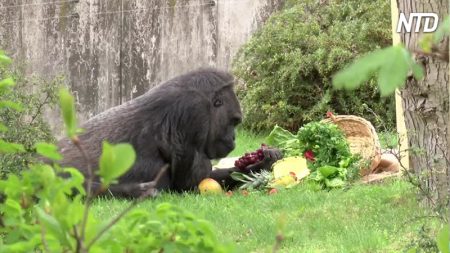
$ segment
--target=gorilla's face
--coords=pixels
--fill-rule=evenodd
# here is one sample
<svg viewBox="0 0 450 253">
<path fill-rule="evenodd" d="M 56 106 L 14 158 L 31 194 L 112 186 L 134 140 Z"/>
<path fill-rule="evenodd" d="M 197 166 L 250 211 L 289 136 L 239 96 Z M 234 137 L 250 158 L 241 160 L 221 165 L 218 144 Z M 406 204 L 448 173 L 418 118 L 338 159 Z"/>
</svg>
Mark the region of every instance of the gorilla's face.
<svg viewBox="0 0 450 253">
<path fill-rule="evenodd" d="M 227 156 L 235 147 L 235 128 L 242 120 L 242 114 L 238 100 L 231 86 L 226 86 L 215 94 L 212 99 L 212 112 L 209 133 L 205 152 L 210 159 L 215 159 Z"/>
</svg>

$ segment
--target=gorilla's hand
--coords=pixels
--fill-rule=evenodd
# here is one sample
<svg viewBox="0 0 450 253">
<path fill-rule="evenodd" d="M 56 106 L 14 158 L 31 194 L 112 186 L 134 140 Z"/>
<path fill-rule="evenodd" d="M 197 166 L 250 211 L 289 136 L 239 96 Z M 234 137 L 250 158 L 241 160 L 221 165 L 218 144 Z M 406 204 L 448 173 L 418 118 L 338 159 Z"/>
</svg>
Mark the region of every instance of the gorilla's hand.
<svg viewBox="0 0 450 253">
<path fill-rule="evenodd" d="M 278 160 L 283 158 L 283 154 L 282 153 L 279 149 L 273 148 L 265 148 L 267 149 L 263 149 L 264 159 L 254 164 L 252 164 L 246 167 L 245 171 L 252 172 L 258 172 L 262 170 L 270 170 L 273 163 L 277 161 Z"/>
</svg>

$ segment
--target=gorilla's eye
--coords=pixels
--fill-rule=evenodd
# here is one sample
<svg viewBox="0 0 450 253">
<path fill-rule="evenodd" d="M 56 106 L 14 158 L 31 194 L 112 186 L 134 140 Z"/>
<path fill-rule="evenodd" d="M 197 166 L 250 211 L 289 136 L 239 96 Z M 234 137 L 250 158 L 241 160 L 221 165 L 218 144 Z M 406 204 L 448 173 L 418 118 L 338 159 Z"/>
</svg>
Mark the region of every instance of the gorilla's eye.
<svg viewBox="0 0 450 253">
<path fill-rule="evenodd" d="M 216 99 L 215 101 L 214 99 L 214 106 L 217 107 L 221 106 L 223 103 L 224 102 L 220 99 Z"/>
</svg>

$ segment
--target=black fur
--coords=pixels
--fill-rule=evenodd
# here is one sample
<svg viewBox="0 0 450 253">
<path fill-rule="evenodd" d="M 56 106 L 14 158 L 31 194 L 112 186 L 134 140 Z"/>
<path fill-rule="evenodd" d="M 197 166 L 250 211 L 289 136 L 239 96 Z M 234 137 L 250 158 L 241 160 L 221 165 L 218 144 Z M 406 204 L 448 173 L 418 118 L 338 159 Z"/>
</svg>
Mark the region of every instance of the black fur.
<svg viewBox="0 0 450 253">
<path fill-rule="evenodd" d="M 234 183 L 229 174 L 237 169 L 233 168 L 213 172 L 210 160 L 224 157 L 234 149 L 235 128 L 241 121 L 242 116 L 240 107 L 233 89 L 233 76 L 226 72 L 213 69 L 201 69 L 177 77 L 153 88 L 143 95 L 124 104 L 110 109 L 94 117 L 81 126 L 86 131 L 78 137 L 82 146 L 91 160 L 92 168 L 97 168 L 102 146 L 102 140 L 106 140 L 112 143 L 119 143 L 124 142 L 132 144 L 137 154 L 137 159 L 133 167 L 119 179 L 119 183 L 109 189 L 114 195 L 138 197 L 145 189 L 145 183 L 153 180 L 161 168 L 166 164 L 171 165 L 158 182 L 157 189 L 162 190 L 186 191 L 194 189 L 203 178 L 211 177 L 231 187 Z M 64 157 L 63 165 L 77 168 L 86 175 L 87 164 L 75 146 L 67 138 L 59 141 L 58 145 Z M 269 160 L 273 161 L 279 158 L 279 152 L 271 155 L 275 158 Z M 100 182 L 95 178 L 96 185 Z"/>
</svg>

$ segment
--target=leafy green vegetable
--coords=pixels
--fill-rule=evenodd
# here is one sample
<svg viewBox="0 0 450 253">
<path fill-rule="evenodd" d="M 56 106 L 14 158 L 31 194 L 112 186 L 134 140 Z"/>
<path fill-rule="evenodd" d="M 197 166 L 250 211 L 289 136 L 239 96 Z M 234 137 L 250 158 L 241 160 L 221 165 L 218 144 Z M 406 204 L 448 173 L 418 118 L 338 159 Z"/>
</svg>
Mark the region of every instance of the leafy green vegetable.
<svg viewBox="0 0 450 253">
<path fill-rule="evenodd" d="M 297 134 L 300 145 L 299 144 L 300 154 L 304 155 L 307 151 L 308 152 L 315 157 L 312 159 L 307 157 L 308 167 L 311 171 L 315 171 L 317 168 L 328 165 L 338 167 L 340 162 L 352 156 L 350 152 L 350 149 L 344 134 L 335 124 L 319 122 L 311 122 L 300 128 Z"/>
<path fill-rule="evenodd" d="M 358 163 L 360 158 L 350 153 L 350 149 L 344 134 L 335 124 L 320 122 L 311 122 L 300 128 L 297 134 L 295 135 L 284 129 L 276 125 L 267 139 L 268 144 L 280 148 L 286 157 L 302 155 L 307 159 L 308 169 L 312 170 L 308 178 L 320 184 L 325 188 L 331 188 L 342 187 L 349 179 L 353 179 L 359 171 Z"/>
<path fill-rule="evenodd" d="M 294 156 L 301 155 L 299 147 L 299 141 L 296 135 L 293 134 L 287 130 L 284 129 L 276 125 L 269 135 L 266 140 L 269 145 L 274 146 L 280 148 L 283 152 L 285 156 Z"/>
<path fill-rule="evenodd" d="M 338 172 L 338 168 L 333 166 L 327 166 L 329 165 L 318 168 L 318 172 L 320 173 L 326 178 L 332 177 L 334 175 Z"/>
</svg>

